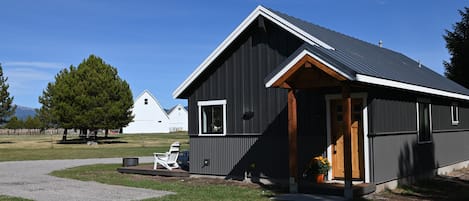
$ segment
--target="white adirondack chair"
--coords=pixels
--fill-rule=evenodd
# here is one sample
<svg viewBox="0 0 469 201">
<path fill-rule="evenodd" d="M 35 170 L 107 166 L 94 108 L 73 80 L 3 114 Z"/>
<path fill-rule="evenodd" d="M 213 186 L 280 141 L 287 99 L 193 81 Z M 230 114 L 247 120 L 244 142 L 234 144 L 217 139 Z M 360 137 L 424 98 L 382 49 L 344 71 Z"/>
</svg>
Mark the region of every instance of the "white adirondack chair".
<svg viewBox="0 0 469 201">
<path fill-rule="evenodd" d="M 154 153 L 154 165 L 153 169 L 157 170 L 157 165 L 160 164 L 164 167 L 169 170 L 171 170 L 175 168 L 179 168 L 179 166 L 177 162 L 178 155 L 179 155 L 180 144 L 179 142 L 175 142 L 173 143 L 172 143 L 168 152 L 162 153 Z"/>
</svg>

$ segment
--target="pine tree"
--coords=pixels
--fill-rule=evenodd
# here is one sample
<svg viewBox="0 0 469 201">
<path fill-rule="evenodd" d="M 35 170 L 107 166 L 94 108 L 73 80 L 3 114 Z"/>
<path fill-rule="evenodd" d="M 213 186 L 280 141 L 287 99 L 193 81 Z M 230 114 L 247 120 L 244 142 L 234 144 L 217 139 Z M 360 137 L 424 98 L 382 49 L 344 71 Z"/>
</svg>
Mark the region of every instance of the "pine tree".
<svg viewBox="0 0 469 201">
<path fill-rule="evenodd" d="M 5 128 L 12 129 L 14 130 L 19 129 L 24 127 L 24 122 L 20 119 L 19 119 L 15 116 L 14 116 L 8 121 L 9 122 L 5 124 Z"/>
<path fill-rule="evenodd" d="M 469 8 L 465 7 L 463 11 L 459 10 L 462 20 L 453 25 L 453 31 L 446 30 L 446 35 L 443 36 L 446 41 L 446 46 L 451 56 L 450 62 L 444 61 L 443 63 L 446 69 L 445 72 L 445 76 L 454 81 L 468 88 L 469 88 L 469 29 Z"/>
<path fill-rule="evenodd" d="M 52 125 L 56 125 L 63 128 L 75 128 L 83 130 L 91 129 L 96 134 L 97 129 L 109 129 L 120 128 L 125 126 L 132 121 L 131 109 L 133 104 L 132 94 L 129 86 L 126 81 L 121 79 L 118 75 L 117 69 L 105 63 L 101 58 L 91 55 L 76 67 L 71 66 L 69 69 L 65 69 L 58 73 L 54 83 L 49 83 L 48 87 L 43 91 L 43 95 L 39 97 L 39 101 L 42 105 L 39 114 L 42 121 Z M 66 133 L 64 133 L 64 141 L 66 138 Z"/>
<path fill-rule="evenodd" d="M 51 95 L 53 90 L 54 84 L 52 83 L 48 83 L 47 87 L 39 98 L 39 103 L 43 104 L 42 105 L 41 108 L 36 111 L 37 116 L 41 123 L 41 129 L 46 129 L 55 127 L 56 122 L 52 113 L 51 99 Z"/>
<path fill-rule="evenodd" d="M 58 127 L 66 129 L 64 131 L 62 140 L 65 141 L 67 137 L 67 129 L 75 128 L 76 122 L 76 114 L 78 113 L 76 105 L 74 105 L 72 99 L 75 95 L 73 91 L 76 87 L 76 80 L 74 76 L 76 69 L 74 66 L 70 66 L 68 69 L 64 69 L 59 72 L 55 77 L 55 82 L 48 83 L 47 88 L 43 92 L 43 94 L 39 97 L 39 101 L 42 105 L 38 113 L 39 118 L 44 129 L 45 128 Z"/>
<path fill-rule="evenodd" d="M 9 85 L 7 84 L 8 78 L 4 76 L 3 71 L 1 64 L 0 65 L 0 124 L 4 124 L 15 114 L 16 106 L 17 105 L 13 105 L 13 101 L 14 97 L 10 97 L 10 93 L 8 91 Z"/>
</svg>

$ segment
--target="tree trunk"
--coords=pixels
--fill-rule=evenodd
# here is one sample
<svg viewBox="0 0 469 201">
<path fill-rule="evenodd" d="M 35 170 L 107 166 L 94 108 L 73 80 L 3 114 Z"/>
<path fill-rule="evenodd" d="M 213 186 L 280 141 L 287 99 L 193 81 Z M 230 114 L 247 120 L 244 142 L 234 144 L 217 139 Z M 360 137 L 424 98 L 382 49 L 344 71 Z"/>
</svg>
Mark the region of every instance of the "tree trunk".
<svg viewBox="0 0 469 201">
<path fill-rule="evenodd" d="M 62 140 L 62 142 L 65 142 L 67 139 L 67 129 L 64 129 Z"/>
<path fill-rule="evenodd" d="M 87 140 L 89 139 L 89 136 L 88 129 L 83 129 L 84 135 L 85 135 Z"/>
<path fill-rule="evenodd" d="M 108 133 L 109 129 L 105 129 L 105 139 L 109 138 L 108 137 Z"/>
</svg>

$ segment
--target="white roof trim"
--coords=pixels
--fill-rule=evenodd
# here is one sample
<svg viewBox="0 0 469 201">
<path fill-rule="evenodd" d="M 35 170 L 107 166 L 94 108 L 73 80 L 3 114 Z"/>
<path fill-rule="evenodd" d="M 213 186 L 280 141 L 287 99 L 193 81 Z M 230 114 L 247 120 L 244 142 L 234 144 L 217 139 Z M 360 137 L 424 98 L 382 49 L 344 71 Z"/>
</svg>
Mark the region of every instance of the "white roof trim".
<svg viewBox="0 0 469 201">
<path fill-rule="evenodd" d="M 145 89 L 137 98 L 135 98 L 133 106 L 134 104 L 135 106 L 135 102 L 141 98 L 145 93 L 148 93 L 151 98 L 154 99 L 154 100 L 157 104 L 158 108 L 163 112 L 168 119 L 169 119 L 169 117 L 165 110 L 164 109 L 156 98 L 149 90 Z"/>
<path fill-rule="evenodd" d="M 183 109 L 183 112 L 184 110 L 187 114 L 188 112 L 185 108 L 185 107 L 180 104 L 178 104 L 172 108 L 168 113 L 168 116 L 172 114 L 170 113 L 172 113 L 179 107 Z"/>
<path fill-rule="evenodd" d="M 234 41 L 256 18 L 260 15 L 270 20 L 293 34 L 298 37 L 312 45 L 320 46 L 329 49 L 333 50 L 335 49 L 324 42 L 309 34 L 285 20 L 276 14 L 261 6 L 258 6 L 239 26 L 214 50 L 191 74 L 187 79 L 183 81 L 173 93 L 173 98 L 177 98 L 203 71 Z"/>
<path fill-rule="evenodd" d="M 300 60 L 305 56 L 307 55 L 312 57 L 315 59 L 341 75 L 350 80 L 354 80 L 356 79 L 349 76 L 349 75 L 341 71 L 337 68 L 325 61 L 315 55 L 307 50 L 304 50 L 290 62 L 270 79 L 267 83 L 266 81 L 265 87 L 272 87 L 273 84 L 283 75 L 289 70 Z"/>
<path fill-rule="evenodd" d="M 289 70 L 302 58 L 307 55 L 312 57 L 336 72 L 343 76 L 349 80 L 357 81 L 372 84 L 402 89 L 411 91 L 420 92 L 442 96 L 466 100 L 469 100 L 469 96 L 461 94 L 427 87 L 390 80 L 361 74 L 356 74 L 354 78 L 345 73 L 340 70 L 329 63 L 323 60 L 307 50 L 304 50 L 293 59 L 286 65 L 268 81 L 266 82 L 265 87 L 270 87 L 283 75 Z"/>
<path fill-rule="evenodd" d="M 371 76 L 359 74 L 357 74 L 356 77 L 356 81 L 368 83 L 378 85 L 391 87 L 403 89 L 411 91 L 420 92 L 442 96 L 466 100 L 469 100 L 469 96 L 457 93 L 426 87 L 401 82 L 379 78 Z"/>
</svg>

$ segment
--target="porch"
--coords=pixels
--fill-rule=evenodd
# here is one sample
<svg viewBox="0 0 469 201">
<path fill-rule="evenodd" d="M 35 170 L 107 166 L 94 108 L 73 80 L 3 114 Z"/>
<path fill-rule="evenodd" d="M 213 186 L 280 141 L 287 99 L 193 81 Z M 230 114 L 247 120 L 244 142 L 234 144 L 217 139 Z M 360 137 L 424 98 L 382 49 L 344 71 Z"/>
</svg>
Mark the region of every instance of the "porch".
<svg viewBox="0 0 469 201">
<path fill-rule="evenodd" d="M 125 167 L 120 167 L 116 169 L 120 173 L 127 174 L 131 174 L 150 175 L 155 176 L 176 177 L 189 177 L 190 175 L 188 171 L 181 169 L 173 169 L 172 171 L 168 170 L 163 167 L 159 165 L 157 169 L 153 169 L 153 165 L 151 164 L 144 164 L 144 165 Z"/>
<path fill-rule="evenodd" d="M 366 87 L 355 82 L 351 72 L 345 72 L 330 65 L 308 51 L 298 51 L 266 78 L 266 87 L 274 87 L 288 89 L 288 133 L 289 155 L 289 189 L 291 193 L 301 192 L 324 193 L 338 195 L 342 195 L 347 199 L 351 199 L 355 196 L 366 194 L 375 191 L 375 185 L 370 184 L 367 148 L 367 133 L 366 94 L 357 99 L 356 94 L 361 94 Z M 298 160 L 299 155 L 298 148 L 298 116 L 304 111 L 298 110 L 297 96 L 300 91 L 319 92 L 327 91 L 334 95 L 326 95 L 327 119 L 327 148 L 322 155 L 328 158 L 332 164 L 332 168 L 329 172 L 328 182 L 323 184 L 317 184 L 300 179 Z M 361 181 L 355 184 L 351 181 Z"/>
<path fill-rule="evenodd" d="M 299 192 L 303 193 L 312 194 L 319 194 L 332 195 L 343 196 L 345 188 L 344 182 L 332 181 L 327 182 L 319 184 L 314 182 L 299 180 Z M 354 197 L 358 197 L 369 194 L 375 192 L 376 188 L 376 184 L 366 183 L 361 182 L 357 183 L 353 182 L 352 188 Z"/>
</svg>

